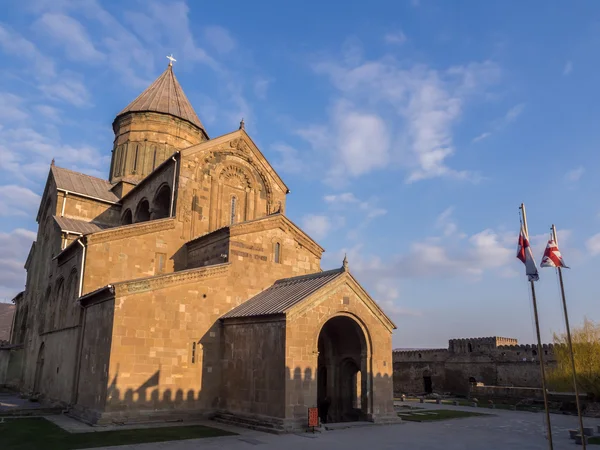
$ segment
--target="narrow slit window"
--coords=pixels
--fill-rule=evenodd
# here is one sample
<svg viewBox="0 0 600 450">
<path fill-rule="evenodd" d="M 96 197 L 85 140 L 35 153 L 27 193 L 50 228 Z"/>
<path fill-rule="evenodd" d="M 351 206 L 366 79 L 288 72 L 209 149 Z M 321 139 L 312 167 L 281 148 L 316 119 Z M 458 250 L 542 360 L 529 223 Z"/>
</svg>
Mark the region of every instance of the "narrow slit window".
<svg viewBox="0 0 600 450">
<path fill-rule="evenodd" d="M 280 263 L 280 243 L 275 243 L 274 252 L 274 262 L 276 263 Z"/>
<path fill-rule="evenodd" d="M 195 364 L 196 360 L 196 342 L 193 342 L 192 345 L 192 353 L 191 360 L 192 364 Z"/>
<path fill-rule="evenodd" d="M 139 154 L 139 146 L 140 145 L 136 146 L 136 147 L 133 164 L 133 170 L 134 172 L 137 171 L 138 158 Z"/>
<path fill-rule="evenodd" d="M 237 199 L 234 195 L 231 200 L 230 222 L 230 224 L 235 224 L 236 214 Z"/>
</svg>

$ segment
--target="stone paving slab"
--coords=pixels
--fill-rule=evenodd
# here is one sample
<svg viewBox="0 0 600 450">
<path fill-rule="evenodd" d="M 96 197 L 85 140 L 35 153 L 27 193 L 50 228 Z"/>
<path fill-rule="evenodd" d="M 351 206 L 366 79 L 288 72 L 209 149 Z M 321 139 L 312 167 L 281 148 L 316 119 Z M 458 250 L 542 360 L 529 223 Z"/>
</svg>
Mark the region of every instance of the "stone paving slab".
<svg viewBox="0 0 600 450">
<path fill-rule="evenodd" d="M 312 434 L 292 434 L 279 436 L 262 433 L 249 436 L 244 429 L 231 430 L 242 433 L 238 436 L 120 446 L 118 450 L 152 450 L 171 449 L 176 450 L 209 449 L 248 450 L 256 446 L 262 450 L 299 450 L 309 448 L 313 450 L 342 450 L 370 448 L 380 450 L 396 450 L 400 448 L 415 450 L 547 450 L 548 444 L 544 434 L 544 414 L 518 411 L 507 411 L 494 409 L 493 415 L 435 422 L 406 422 L 399 424 L 345 429 Z M 577 448 L 569 436 L 568 429 L 577 428 L 577 417 L 552 414 L 551 418 L 553 430 L 555 449 Z M 452 409 L 470 411 L 474 408 L 432 404 L 428 410 L 441 409 Z M 585 418 L 585 426 L 600 426 L 600 419 Z M 479 408 L 478 412 L 484 412 L 485 408 Z M 114 448 L 105 448 L 101 450 L 114 450 Z M 221 424 L 214 424 L 218 429 Z"/>
<path fill-rule="evenodd" d="M 0 412 L 7 411 L 26 409 L 27 410 L 36 409 L 40 409 L 44 407 L 39 403 L 30 401 L 27 399 L 20 398 L 17 394 L 11 393 L 0 393 Z"/>
</svg>

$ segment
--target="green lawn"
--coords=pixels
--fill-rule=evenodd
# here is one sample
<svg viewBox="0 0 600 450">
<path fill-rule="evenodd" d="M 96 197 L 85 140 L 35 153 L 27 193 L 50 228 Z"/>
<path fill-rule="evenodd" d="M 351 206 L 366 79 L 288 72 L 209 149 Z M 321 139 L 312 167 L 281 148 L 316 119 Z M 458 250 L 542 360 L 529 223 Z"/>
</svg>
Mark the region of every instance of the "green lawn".
<svg viewBox="0 0 600 450">
<path fill-rule="evenodd" d="M 588 444 L 599 445 L 600 445 L 600 437 L 590 437 L 588 440 Z"/>
<path fill-rule="evenodd" d="M 162 427 L 131 430 L 108 431 L 73 434 L 67 432 L 53 423 L 42 418 L 28 418 L 24 419 L 7 419 L 4 423 L 0 423 L 0 448 L 4 450 L 64 450 L 143 443 L 235 435 L 233 433 L 214 428 L 199 426 Z"/>
<path fill-rule="evenodd" d="M 455 410 L 427 410 L 416 413 L 407 412 L 399 416 L 404 420 L 418 422 L 438 421 L 456 418 L 462 418 L 480 416 L 485 416 L 489 414 L 471 412 Z"/>
</svg>

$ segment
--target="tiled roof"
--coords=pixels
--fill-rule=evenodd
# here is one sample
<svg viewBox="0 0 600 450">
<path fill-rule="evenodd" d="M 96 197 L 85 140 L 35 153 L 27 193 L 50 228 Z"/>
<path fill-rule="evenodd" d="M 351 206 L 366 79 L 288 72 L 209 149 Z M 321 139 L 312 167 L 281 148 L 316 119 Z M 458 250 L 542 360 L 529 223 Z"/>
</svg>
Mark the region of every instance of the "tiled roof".
<svg viewBox="0 0 600 450">
<path fill-rule="evenodd" d="M 8 341 L 10 338 L 10 332 L 12 324 L 14 312 L 15 312 L 15 305 L 11 303 L 0 303 L 0 341 L 4 340 Z"/>
<path fill-rule="evenodd" d="M 173 72 L 171 65 L 144 91 L 132 102 L 116 116 L 118 117 L 129 112 L 144 112 L 149 111 L 173 115 L 189 122 L 204 130 L 204 127 L 183 91 Z"/>
<path fill-rule="evenodd" d="M 278 280 L 270 287 L 239 306 L 235 308 L 221 317 L 222 319 L 272 315 L 284 313 L 307 297 L 335 279 L 344 273 L 344 269 L 340 268 L 323 272 Z"/>
<path fill-rule="evenodd" d="M 119 198 L 110 190 L 112 186 L 108 181 L 52 165 L 51 170 L 58 189 L 62 189 L 71 192 L 89 196 L 112 202 L 118 202 Z"/>
<path fill-rule="evenodd" d="M 67 231 L 74 232 L 82 234 L 87 234 L 96 232 L 101 231 L 105 229 L 110 228 L 110 226 L 102 224 L 75 219 L 68 218 L 64 217 L 53 216 L 56 222 L 62 231 Z"/>
</svg>

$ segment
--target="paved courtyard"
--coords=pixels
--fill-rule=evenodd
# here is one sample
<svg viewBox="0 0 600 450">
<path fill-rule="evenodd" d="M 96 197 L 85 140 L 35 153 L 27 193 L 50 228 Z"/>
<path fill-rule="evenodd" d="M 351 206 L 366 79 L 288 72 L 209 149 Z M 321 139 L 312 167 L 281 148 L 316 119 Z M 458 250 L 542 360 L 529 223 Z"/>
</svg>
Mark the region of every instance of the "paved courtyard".
<svg viewBox="0 0 600 450">
<path fill-rule="evenodd" d="M 381 450 L 405 448 L 412 450 L 497 450 L 501 449 L 544 450 L 549 447 L 544 436 L 544 414 L 518 411 L 491 410 L 483 408 L 454 407 L 445 405 L 427 405 L 427 409 L 455 409 L 495 414 L 490 416 L 456 419 L 440 422 L 426 422 L 422 423 L 406 422 L 396 425 L 374 425 L 330 431 L 314 434 L 297 434 L 279 436 L 248 430 L 215 425 L 219 427 L 240 432 L 239 436 L 121 446 L 119 450 L 142 450 L 169 449 L 179 450 L 198 449 L 217 449 L 248 450 L 253 448 L 279 450 L 316 449 L 331 450 L 366 449 Z M 581 448 L 568 438 L 568 429 L 577 427 L 577 417 L 553 414 L 551 420 L 553 426 L 554 446 L 556 450 L 571 448 Z M 585 426 L 593 426 L 595 430 L 600 423 L 600 419 L 586 419 Z"/>
</svg>

